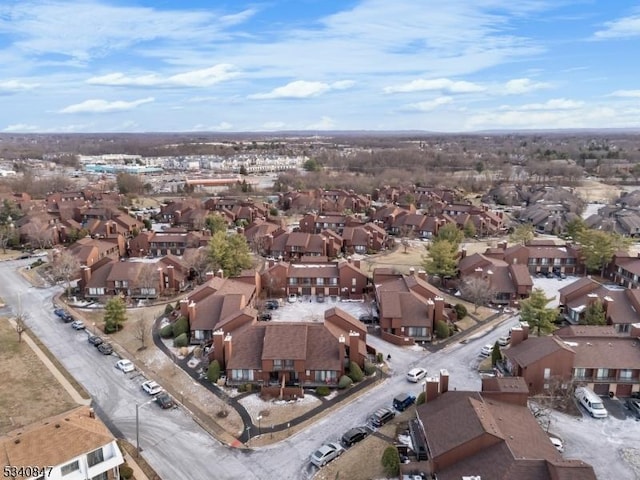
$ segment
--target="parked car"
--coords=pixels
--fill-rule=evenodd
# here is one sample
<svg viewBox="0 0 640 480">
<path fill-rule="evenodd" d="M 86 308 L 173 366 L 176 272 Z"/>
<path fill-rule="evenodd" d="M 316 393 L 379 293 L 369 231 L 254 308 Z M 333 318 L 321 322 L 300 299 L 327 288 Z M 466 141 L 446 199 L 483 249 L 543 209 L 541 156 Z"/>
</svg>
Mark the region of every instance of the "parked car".
<svg viewBox="0 0 640 480">
<path fill-rule="evenodd" d="M 510 337 L 508 336 L 501 336 L 500 338 L 499 336 L 498 342 L 499 346 L 506 346 L 508 345 L 510 341 Z"/>
<path fill-rule="evenodd" d="M 288 302 L 291 303 L 296 303 L 298 299 L 297 295 L 293 294 L 290 294 L 288 297 Z"/>
<path fill-rule="evenodd" d="M 379 322 L 379 318 L 372 314 L 363 314 L 359 316 L 359 321 L 365 324 L 371 324 Z"/>
<path fill-rule="evenodd" d="M 485 357 L 490 355 L 493 349 L 493 345 L 491 344 L 487 344 L 481 348 L 480 353 L 481 356 Z"/>
<path fill-rule="evenodd" d="M 563 442 L 558 438 L 550 436 L 549 439 L 553 445 L 558 451 L 562 453 L 564 450 Z"/>
<path fill-rule="evenodd" d="M 402 394 L 393 398 L 393 407 L 397 410 L 401 412 L 405 410 L 415 402 L 416 398 L 415 396 L 408 393 Z"/>
<path fill-rule="evenodd" d="M 151 395 L 156 395 L 163 391 L 162 387 L 156 382 L 152 380 L 147 380 L 141 384 L 141 388 L 148 394 Z"/>
<path fill-rule="evenodd" d="M 345 432 L 341 438 L 341 442 L 344 447 L 347 448 L 359 442 L 365 438 L 369 434 L 369 430 L 365 427 L 360 426 L 352 428 Z"/>
<path fill-rule="evenodd" d="M 278 300 L 267 300 L 265 303 L 265 308 L 269 309 L 270 310 L 274 310 L 279 308 L 279 304 Z"/>
<path fill-rule="evenodd" d="M 260 314 L 259 319 L 261 321 L 268 321 L 272 320 L 272 316 L 271 313 L 265 312 Z"/>
<path fill-rule="evenodd" d="M 170 395 L 165 392 L 160 392 L 155 398 L 155 400 L 161 408 L 166 409 L 170 408 L 174 406 L 174 402 Z"/>
<path fill-rule="evenodd" d="M 407 380 L 411 382 L 416 383 L 425 378 L 427 374 L 427 370 L 423 368 L 413 368 L 406 374 Z"/>
<path fill-rule="evenodd" d="M 316 295 L 316 301 L 319 303 L 323 303 L 325 301 L 325 297 L 324 294 L 320 293 Z"/>
<path fill-rule="evenodd" d="M 640 420 L 640 400 L 631 398 L 627 399 L 625 403 L 625 407 L 630 410 L 630 411 L 636 418 Z"/>
<path fill-rule="evenodd" d="M 117 362 L 116 361 L 115 368 L 116 368 L 120 370 L 124 373 L 126 373 L 134 371 L 135 369 L 134 363 L 127 359 L 122 359 Z"/>
<path fill-rule="evenodd" d="M 95 335 L 90 335 L 88 338 L 88 342 L 96 347 L 103 343 L 104 340 L 100 337 Z"/>
<path fill-rule="evenodd" d="M 82 321 L 78 320 L 76 320 L 71 323 L 72 328 L 76 330 L 81 330 L 85 329 L 85 325 Z"/>
<path fill-rule="evenodd" d="M 54 314 L 59 317 L 62 318 L 66 313 L 64 309 L 60 308 L 55 308 L 54 310 Z"/>
<path fill-rule="evenodd" d="M 328 443 L 322 446 L 312 454 L 310 459 L 311 463 L 318 467 L 322 467 L 339 456 L 344 452 L 344 448 L 338 443 L 332 442 L 333 443 Z"/>
<path fill-rule="evenodd" d="M 372 425 L 377 428 L 382 426 L 387 423 L 395 417 L 395 412 L 391 409 L 386 407 L 376 410 L 371 416 L 369 420 Z"/>
<path fill-rule="evenodd" d="M 58 308 L 54 309 L 54 314 L 64 321 L 66 323 L 70 323 L 74 321 L 74 317 L 65 310 L 61 308 Z"/>
<path fill-rule="evenodd" d="M 578 401 L 587 411 L 593 418 L 605 418 L 608 416 L 608 412 L 604 406 L 601 398 L 590 389 L 586 387 L 577 387 L 574 393 L 575 397 Z"/>
<path fill-rule="evenodd" d="M 110 343 L 102 342 L 101 344 L 97 346 L 98 351 L 104 355 L 111 355 L 113 352 L 113 348 L 111 344 Z"/>
</svg>

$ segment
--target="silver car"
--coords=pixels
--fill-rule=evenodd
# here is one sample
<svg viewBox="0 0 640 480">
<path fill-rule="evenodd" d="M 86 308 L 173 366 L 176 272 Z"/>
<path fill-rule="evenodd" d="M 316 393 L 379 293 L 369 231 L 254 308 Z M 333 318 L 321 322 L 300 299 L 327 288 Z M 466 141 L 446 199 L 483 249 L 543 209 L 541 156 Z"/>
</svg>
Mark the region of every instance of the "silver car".
<svg viewBox="0 0 640 480">
<path fill-rule="evenodd" d="M 312 454 L 311 459 L 310 458 L 311 463 L 320 468 L 322 467 L 339 456 L 344 452 L 344 448 L 340 444 L 332 442 L 333 443 L 328 443 L 322 446 Z"/>
</svg>

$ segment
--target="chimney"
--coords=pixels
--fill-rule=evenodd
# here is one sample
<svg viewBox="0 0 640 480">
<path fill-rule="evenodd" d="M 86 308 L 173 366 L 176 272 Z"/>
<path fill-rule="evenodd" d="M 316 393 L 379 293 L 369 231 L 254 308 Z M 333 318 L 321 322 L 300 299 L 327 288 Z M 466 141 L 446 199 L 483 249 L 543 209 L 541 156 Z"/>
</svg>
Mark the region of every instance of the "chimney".
<svg viewBox="0 0 640 480">
<path fill-rule="evenodd" d="M 415 274 L 415 269 L 414 267 L 410 267 L 409 270 L 409 275 L 412 276 Z"/>
<path fill-rule="evenodd" d="M 587 304 L 588 306 L 592 306 L 598 299 L 599 298 L 597 294 L 595 293 L 590 293 L 588 294 L 587 295 Z"/>
<path fill-rule="evenodd" d="M 210 271 L 209 271 L 205 273 L 206 282 L 214 278 L 214 272 Z"/>
<path fill-rule="evenodd" d="M 440 372 L 440 393 L 443 394 L 447 392 L 449 387 L 449 374 L 447 370 L 445 369 L 441 369 Z"/>
<path fill-rule="evenodd" d="M 343 334 L 341 334 L 338 339 L 339 345 L 339 356 L 340 362 L 341 372 L 344 373 L 344 360 L 346 355 L 346 351 L 345 344 L 346 340 Z"/>
<path fill-rule="evenodd" d="M 168 288 L 172 289 L 175 288 L 175 270 L 173 265 L 169 265 L 168 267 L 167 265 L 168 283 L 169 283 Z"/>
<path fill-rule="evenodd" d="M 418 271 L 418 277 L 426 281 L 427 279 L 426 271 L 421 269 L 421 270 Z"/>
<path fill-rule="evenodd" d="M 185 299 L 181 299 L 179 303 L 180 307 L 180 315 L 183 316 L 188 316 L 188 306 L 189 302 L 188 298 L 183 298 Z"/>
<path fill-rule="evenodd" d="M 503 249 L 503 250 L 507 248 L 507 242 L 505 241 L 501 241 L 503 242 L 499 242 L 497 246 L 499 247 L 497 248 Z"/>
<path fill-rule="evenodd" d="M 434 301 L 430 299 L 427 299 L 426 306 L 427 304 L 427 317 L 432 323 L 434 319 L 435 305 Z"/>
<path fill-rule="evenodd" d="M 466 248 L 462 248 L 460 252 L 460 258 L 462 259 L 466 257 L 467 253 Z"/>
<path fill-rule="evenodd" d="M 510 349 L 517 345 L 521 343 L 525 338 L 524 329 L 520 326 L 516 327 L 513 327 L 511 330 Z"/>
<path fill-rule="evenodd" d="M 640 338 L 640 323 L 635 323 L 630 325 L 630 331 L 629 335 L 633 338 Z"/>
<path fill-rule="evenodd" d="M 176 210 L 174 213 L 174 223 L 179 223 L 181 219 L 181 215 L 182 215 L 180 210 Z"/>
<path fill-rule="evenodd" d="M 435 326 L 436 322 L 443 321 L 444 321 L 444 317 L 443 313 L 444 309 L 444 298 L 438 296 L 434 298 L 434 324 Z"/>
<path fill-rule="evenodd" d="M 228 363 L 231 358 L 232 352 L 232 338 L 231 334 L 227 334 L 224 339 L 224 356 L 223 354 L 224 362 L 224 366 Z"/>
<path fill-rule="evenodd" d="M 439 379 L 432 377 L 428 377 L 425 382 L 425 402 L 427 403 L 436 399 L 439 395 Z"/>
<path fill-rule="evenodd" d="M 223 278 L 223 269 L 218 269 L 215 275 L 215 276 L 219 278 Z"/>
<path fill-rule="evenodd" d="M 93 408 L 89 408 L 88 414 L 89 412 L 89 417 L 93 419 L 94 417 L 95 419 L 95 412 Z"/>
<path fill-rule="evenodd" d="M 224 366 L 224 354 L 223 350 L 224 344 L 224 333 L 221 329 L 214 331 L 212 335 L 213 339 L 213 348 L 214 360 L 217 360 L 221 367 Z"/>
<path fill-rule="evenodd" d="M 352 257 L 350 256 L 347 257 L 347 261 L 350 265 L 352 262 Z"/>
<path fill-rule="evenodd" d="M 188 317 L 190 324 L 195 321 L 196 313 L 196 303 L 192 301 L 188 304 L 187 311 L 188 309 Z"/>
<path fill-rule="evenodd" d="M 527 340 L 530 331 L 530 327 L 528 323 L 526 322 L 520 322 L 520 326 L 522 329 L 524 333 L 523 334 L 523 340 Z"/>
<path fill-rule="evenodd" d="M 353 263 L 354 266 L 359 269 L 361 265 L 361 264 L 360 260 L 354 260 Z"/>
<path fill-rule="evenodd" d="M 90 267 L 86 266 L 83 266 L 81 270 L 81 279 L 84 287 L 86 288 L 87 285 L 91 278 L 91 271 Z"/>
<path fill-rule="evenodd" d="M 360 357 L 358 348 L 359 342 L 359 333 L 354 331 L 349 331 L 349 358 L 350 362 L 356 363 L 360 366 Z"/>
</svg>

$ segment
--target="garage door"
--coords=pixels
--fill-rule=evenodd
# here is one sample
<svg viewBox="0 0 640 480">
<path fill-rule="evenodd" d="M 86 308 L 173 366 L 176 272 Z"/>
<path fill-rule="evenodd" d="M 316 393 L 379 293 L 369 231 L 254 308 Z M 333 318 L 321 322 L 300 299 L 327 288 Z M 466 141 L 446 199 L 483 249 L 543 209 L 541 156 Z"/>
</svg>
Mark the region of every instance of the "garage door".
<svg viewBox="0 0 640 480">
<path fill-rule="evenodd" d="M 593 387 L 594 392 L 598 395 L 608 395 L 609 391 L 609 384 L 594 384 L 594 389 Z"/>
<path fill-rule="evenodd" d="M 618 384 L 616 387 L 615 395 L 618 397 L 628 397 L 631 395 L 632 391 L 632 384 Z"/>
</svg>

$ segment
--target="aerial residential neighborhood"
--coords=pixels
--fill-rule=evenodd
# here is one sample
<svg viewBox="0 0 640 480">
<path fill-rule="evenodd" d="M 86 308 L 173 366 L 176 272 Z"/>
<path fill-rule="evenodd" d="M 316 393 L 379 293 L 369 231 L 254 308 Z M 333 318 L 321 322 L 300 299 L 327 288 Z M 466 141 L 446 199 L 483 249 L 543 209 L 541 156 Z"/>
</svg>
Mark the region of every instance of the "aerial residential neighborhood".
<svg viewBox="0 0 640 480">
<path fill-rule="evenodd" d="M 0 3 L 0 467 L 2 478 L 31 480 L 640 480 L 640 69 L 633 53 L 640 51 L 639 2 L 334 0 L 205 2 L 192 0 L 5 0 Z"/>
</svg>

